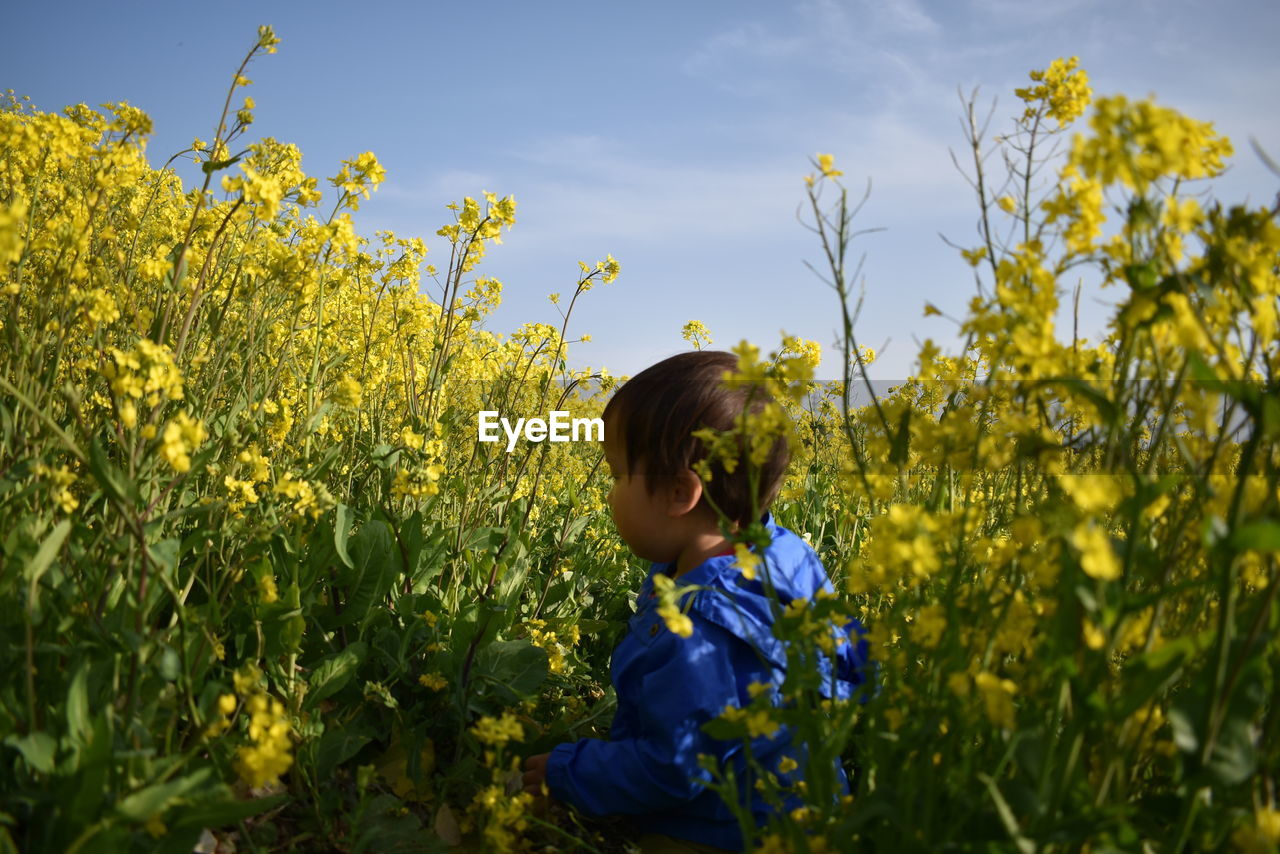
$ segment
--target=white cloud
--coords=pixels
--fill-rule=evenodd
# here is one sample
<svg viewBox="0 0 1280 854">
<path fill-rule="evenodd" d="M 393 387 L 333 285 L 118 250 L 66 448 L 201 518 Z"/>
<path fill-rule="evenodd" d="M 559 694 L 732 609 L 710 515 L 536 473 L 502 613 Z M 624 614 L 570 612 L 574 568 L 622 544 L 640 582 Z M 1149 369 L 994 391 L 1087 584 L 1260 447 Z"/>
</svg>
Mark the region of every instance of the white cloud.
<svg viewBox="0 0 1280 854">
<path fill-rule="evenodd" d="M 794 57 L 805 48 L 805 39 L 798 36 L 781 36 L 771 33 L 759 22 L 748 22 L 718 33 L 710 37 L 690 55 L 683 65 L 683 71 L 696 75 L 719 69 L 740 57 L 771 60 Z"/>
<path fill-rule="evenodd" d="M 407 202 L 411 206 L 438 207 L 449 201 L 461 201 L 464 196 L 476 196 L 482 190 L 496 190 L 499 182 L 492 174 L 466 170 L 448 170 L 415 179 L 401 180 L 389 179 L 378 189 L 379 195 L 400 202 Z"/>
</svg>

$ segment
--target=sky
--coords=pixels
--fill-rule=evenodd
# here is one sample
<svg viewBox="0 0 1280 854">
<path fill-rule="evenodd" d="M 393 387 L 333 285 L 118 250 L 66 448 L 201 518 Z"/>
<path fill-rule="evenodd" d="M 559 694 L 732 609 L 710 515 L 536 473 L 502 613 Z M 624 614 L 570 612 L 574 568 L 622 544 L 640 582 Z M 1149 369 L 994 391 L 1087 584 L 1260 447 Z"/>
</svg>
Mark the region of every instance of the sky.
<svg viewBox="0 0 1280 854">
<path fill-rule="evenodd" d="M 837 376 L 838 298 L 805 264 L 821 265 L 821 247 L 799 218 L 814 155 L 831 153 L 854 197 L 871 190 L 854 227 L 875 230 L 855 238 L 851 257 L 863 257 L 857 341 L 879 353 L 870 375 L 886 382 L 907 377 L 924 338 L 956 351 L 956 323 L 976 289 L 971 269 L 946 242 L 977 246 L 977 202 L 950 155 L 967 157 L 960 96 L 978 89 L 979 114 L 991 113 L 990 136 L 1009 131 L 1020 106 L 1012 91 L 1057 57 L 1079 56 L 1095 93 L 1147 97 L 1214 125 L 1236 144 L 1231 169 L 1203 189 L 1228 202 L 1271 203 L 1280 185 L 1251 149 L 1251 139 L 1280 161 L 1280 4 L 1272 0 L 1224 0 L 1209 8 L 1192 0 L 949 0 L 647 0 L 643 2 L 329 2 L 72 2 L 45 0 L 6 9 L 0 84 L 52 112 L 70 104 L 126 101 L 149 112 L 156 126 L 147 151 L 157 167 L 196 137 L 210 140 L 232 74 L 264 23 L 281 38 L 278 53 L 257 58 L 248 70 L 257 116 L 248 139 L 270 136 L 300 146 L 309 175 L 335 175 L 342 159 L 373 150 L 387 171 L 386 182 L 356 215 L 357 230 L 370 237 L 379 228 L 428 239 L 430 262 L 447 264 L 447 248 L 434 232 L 452 218 L 445 204 L 488 191 L 516 197 L 518 221 L 477 271 L 504 282 L 503 302 L 487 327 L 504 334 L 529 321 L 561 322 L 547 294 L 572 292 L 579 262 L 616 256 L 623 273 L 579 300 L 567 337 L 591 334 L 592 341 L 572 346 L 570 364 L 626 375 L 687 347 L 679 332 L 689 319 L 707 323 L 718 349 L 746 339 L 768 352 L 785 333 L 819 341 L 827 357 L 818 375 Z M 1115 295 L 1089 288 L 1081 302 L 1081 334 L 1100 333 Z M 926 301 L 946 316 L 923 317 Z"/>
</svg>

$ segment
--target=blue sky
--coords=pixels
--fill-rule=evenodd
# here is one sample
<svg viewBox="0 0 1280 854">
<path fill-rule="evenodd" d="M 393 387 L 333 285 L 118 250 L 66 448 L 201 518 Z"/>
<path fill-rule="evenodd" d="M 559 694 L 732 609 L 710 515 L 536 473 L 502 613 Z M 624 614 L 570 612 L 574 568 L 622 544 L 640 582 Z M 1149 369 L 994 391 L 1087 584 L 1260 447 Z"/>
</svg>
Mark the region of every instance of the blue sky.
<svg viewBox="0 0 1280 854">
<path fill-rule="evenodd" d="M 1019 106 L 1011 91 L 1057 56 L 1079 55 L 1096 94 L 1155 95 L 1159 102 L 1215 123 L 1237 145 L 1234 166 L 1212 189 L 1226 201 L 1270 202 L 1280 186 L 1249 148 L 1250 137 L 1280 160 L 1280 5 L 1271 0 L 1229 0 L 1209 7 L 1186 0 L 1072 0 L 1042 4 L 1013 0 L 884 0 L 568 2 L 413 3 L 367 2 L 73 3 L 50 0 L 8 8 L 0 87 L 29 95 L 45 110 L 123 99 L 151 113 L 157 127 L 148 151 L 157 165 L 196 136 L 209 139 L 231 75 L 261 24 L 272 24 L 282 41 L 277 54 L 258 58 L 248 73 L 257 107 L 253 133 L 299 144 L 310 175 L 334 175 L 340 160 L 372 149 L 387 169 L 388 181 L 356 217 L 362 234 L 384 228 L 428 238 L 438 263 L 448 256 L 433 232 L 448 219 L 444 204 L 486 190 L 516 196 L 519 221 L 481 268 L 505 283 L 504 303 L 488 325 L 502 333 L 527 320 L 559 322 L 545 295 L 572 290 L 577 261 L 617 256 L 623 275 L 580 300 L 570 334 L 591 333 L 593 342 L 574 347 L 572 362 L 629 374 L 684 347 L 679 328 L 694 317 L 710 326 L 718 348 L 746 338 L 769 350 L 783 331 L 817 340 L 834 357 L 836 298 L 803 264 L 820 260 L 818 244 L 795 218 L 814 153 L 833 152 L 850 188 L 873 187 L 858 224 L 886 230 L 861 237 L 854 250 L 867 254 L 860 342 L 881 352 L 872 376 L 890 381 L 906 376 L 925 336 L 954 347 L 954 323 L 921 314 L 927 300 L 958 318 L 975 289 L 970 269 L 940 238 L 976 245 L 974 197 L 947 153 L 963 154 L 958 92 L 980 87 L 983 106 L 998 98 L 992 134 L 1005 130 Z M 1101 329 L 1110 293 L 1085 293 L 1081 331 Z"/>
</svg>

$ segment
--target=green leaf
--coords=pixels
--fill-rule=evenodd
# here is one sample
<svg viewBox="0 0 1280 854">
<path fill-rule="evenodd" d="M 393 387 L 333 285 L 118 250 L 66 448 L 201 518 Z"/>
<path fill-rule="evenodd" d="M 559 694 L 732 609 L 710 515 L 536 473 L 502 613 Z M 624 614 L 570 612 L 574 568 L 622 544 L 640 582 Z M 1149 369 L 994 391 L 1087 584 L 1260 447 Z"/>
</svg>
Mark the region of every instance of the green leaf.
<svg viewBox="0 0 1280 854">
<path fill-rule="evenodd" d="M 570 523 L 565 532 L 564 541 L 566 544 L 575 541 L 593 518 L 588 515 L 583 515 L 576 518 Z"/>
<path fill-rule="evenodd" d="M 24 736 L 10 735 L 4 739 L 4 743 L 17 749 L 31 769 L 39 773 L 49 774 L 54 771 L 57 742 L 50 734 L 43 732 L 35 732 Z"/>
<path fill-rule="evenodd" d="M 164 570 L 166 577 L 172 577 L 178 565 L 181 549 L 181 541 L 175 537 L 147 544 L 147 550 L 150 557 L 160 569 Z"/>
<path fill-rule="evenodd" d="M 1262 552 L 1280 551 L 1280 523 L 1265 519 L 1248 523 L 1237 529 L 1231 537 L 1231 543 L 1238 550 L 1254 550 Z"/>
<path fill-rule="evenodd" d="M 399 561 L 390 527 L 386 522 L 374 520 L 365 524 L 351 541 L 350 546 L 354 566 L 341 574 L 348 590 L 343 610 L 333 625 L 336 627 L 366 621 L 375 607 L 386 597 L 399 573 Z"/>
<path fill-rule="evenodd" d="M 139 501 L 136 485 L 131 481 L 112 464 L 98 440 L 94 438 L 90 443 L 88 464 L 91 472 L 100 486 L 107 495 L 119 503 L 136 505 Z"/>
<path fill-rule="evenodd" d="M 283 793 L 267 797 L 244 800 L 226 800 L 183 807 L 171 820 L 173 827 L 190 827 L 195 826 L 213 828 L 225 827 L 273 808 L 287 801 L 289 796 Z"/>
<path fill-rule="evenodd" d="M 1151 262 L 1141 264 L 1130 264 L 1125 266 L 1123 271 L 1128 282 L 1134 291 L 1149 291 L 1157 286 L 1157 276 L 1155 268 Z"/>
<path fill-rule="evenodd" d="M 889 455 L 889 462 L 897 466 L 905 466 L 909 457 L 909 449 L 910 431 L 909 427 L 912 409 L 908 407 L 902 413 Z"/>
<path fill-rule="evenodd" d="M 87 663 L 81 665 L 72 679 L 67 698 L 66 715 L 69 737 L 78 745 L 84 745 L 91 739 L 93 726 L 90 717 L 87 684 L 89 665 Z"/>
<path fill-rule="evenodd" d="M 354 568 L 354 564 L 348 550 L 348 541 L 350 529 L 352 525 L 352 511 L 346 504 L 338 503 L 335 513 L 334 544 L 335 550 L 345 566 L 349 568 Z"/>
<path fill-rule="evenodd" d="M 1222 382 L 1214 370 L 1197 350 L 1188 350 L 1186 358 L 1186 362 L 1191 378 L 1196 382 L 1213 387 L 1217 386 Z"/>
<path fill-rule="evenodd" d="M 344 728 L 326 730 L 319 740 L 316 750 L 316 773 L 320 780 L 329 779 L 337 768 L 357 754 L 372 739 L 366 735 L 352 732 Z"/>
<path fill-rule="evenodd" d="M 478 677 L 487 677 L 491 690 L 512 700 L 523 700 L 536 691 L 548 675 L 549 667 L 546 651 L 522 639 L 509 641 L 494 642 L 484 647 L 476 657 L 475 672 Z"/>
<path fill-rule="evenodd" d="M 396 465 L 400 457 L 401 449 L 395 447 L 385 443 L 377 445 L 373 448 L 370 454 L 370 459 L 373 464 L 379 468 L 389 470 Z"/>
<path fill-rule="evenodd" d="M 39 613 L 39 582 L 60 550 L 71 529 L 71 520 L 65 519 L 56 525 L 24 568 L 24 574 L 29 584 L 28 603 L 28 611 L 32 616 L 33 622 L 39 622 L 35 615 Z"/>
<path fill-rule="evenodd" d="M 339 652 L 324 659 L 313 668 L 308 678 L 310 689 L 307 693 L 305 703 L 308 708 L 314 707 L 318 702 L 336 693 L 346 686 L 364 659 L 368 646 L 362 641 L 356 641 Z"/>
<path fill-rule="evenodd" d="M 412 812 L 401 812 L 404 803 L 391 794 L 383 794 L 372 797 L 357 815 L 352 828 L 352 854 L 362 854 L 366 852 L 396 852 L 400 854 L 408 854 L 440 850 L 440 844 L 432 835 L 426 832 L 417 816 Z"/>
<path fill-rule="evenodd" d="M 1160 696 L 1180 674 L 1187 656 L 1196 651 L 1196 642 L 1194 637 L 1183 637 L 1167 642 L 1159 648 L 1131 659 L 1126 665 L 1123 678 L 1124 690 L 1114 702 L 1112 713 L 1115 720 L 1122 720 L 1127 718 L 1148 702 Z"/>
<path fill-rule="evenodd" d="M 1238 785 L 1250 779 L 1257 770 L 1258 749 L 1255 744 L 1254 729 L 1250 720 L 1242 715 L 1233 715 L 1226 720 L 1219 732 L 1207 769 L 1215 783 L 1224 787 Z"/>
<path fill-rule="evenodd" d="M 122 799 L 116 806 L 117 812 L 125 818 L 134 821 L 143 822 L 160 812 L 171 802 L 204 784 L 212 775 L 212 769 L 206 767 L 197 770 L 190 774 L 168 782 L 158 783 L 146 787 Z"/>
<path fill-rule="evenodd" d="M 159 657 L 158 670 L 161 676 L 165 681 L 174 682 L 182 675 L 181 659 L 177 651 L 170 646 L 164 645 L 161 649 Z"/>
</svg>

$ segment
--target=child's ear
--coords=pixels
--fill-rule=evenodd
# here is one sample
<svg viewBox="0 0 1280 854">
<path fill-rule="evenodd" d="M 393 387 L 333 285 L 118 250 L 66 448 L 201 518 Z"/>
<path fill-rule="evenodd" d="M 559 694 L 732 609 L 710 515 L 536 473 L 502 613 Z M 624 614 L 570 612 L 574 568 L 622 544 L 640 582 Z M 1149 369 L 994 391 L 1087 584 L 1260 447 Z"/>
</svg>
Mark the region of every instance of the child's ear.
<svg viewBox="0 0 1280 854">
<path fill-rule="evenodd" d="M 702 482 L 698 475 L 690 469 L 686 469 L 681 473 L 677 475 L 669 495 L 668 515 L 672 517 L 682 516 L 693 510 L 701 500 L 703 487 Z"/>
</svg>

